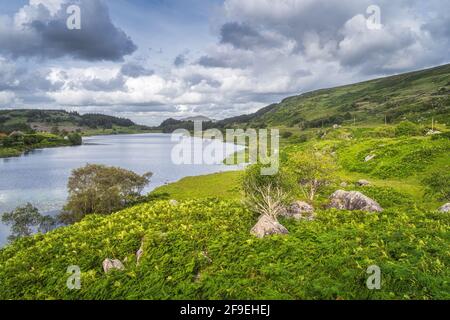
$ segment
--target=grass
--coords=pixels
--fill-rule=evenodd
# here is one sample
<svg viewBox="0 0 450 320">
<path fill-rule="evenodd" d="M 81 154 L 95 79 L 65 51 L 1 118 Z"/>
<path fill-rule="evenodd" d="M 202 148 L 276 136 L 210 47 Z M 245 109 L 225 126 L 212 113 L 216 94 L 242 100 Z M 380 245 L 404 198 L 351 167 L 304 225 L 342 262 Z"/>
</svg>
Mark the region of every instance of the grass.
<svg viewBox="0 0 450 320">
<path fill-rule="evenodd" d="M 241 196 L 241 192 L 239 186 L 239 181 L 243 172 L 235 171 L 231 171 L 208 175 L 184 178 L 177 182 L 160 187 L 154 190 L 151 195 L 155 197 L 164 196 L 171 199 L 180 200 L 185 200 L 193 198 L 210 198 L 214 197 L 224 199 L 239 199 Z"/>
<path fill-rule="evenodd" d="M 177 206 L 170 205 L 166 200 L 139 205 L 109 216 L 90 216 L 74 226 L 58 229 L 48 234 L 22 239 L 0 251 L 0 299 L 331 299 L 450 299 L 449 272 L 450 216 L 429 211 L 388 209 L 384 213 L 369 214 L 361 212 L 318 210 L 318 219 L 313 222 L 281 221 L 291 233 L 286 236 L 276 236 L 260 240 L 248 233 L 257 218 L 237 201 L 205 199 L 183 201 Z M 378 264 L 382 271 L 382 290 L 371 291 L 366 288 L 367 267 Z M 78 265 L 81 270 L 81 291 L 69 290 L 66 285 L 69 275 L 65 272 L 70 265 Z M 123 260 L 126 270 L 104 274 L 102 270 L 102 261 L 108 257 Z M 144 238 L 144 254 L 139 265 L 135 261 L 135 253 L 140 246 Z"/>
</svg>

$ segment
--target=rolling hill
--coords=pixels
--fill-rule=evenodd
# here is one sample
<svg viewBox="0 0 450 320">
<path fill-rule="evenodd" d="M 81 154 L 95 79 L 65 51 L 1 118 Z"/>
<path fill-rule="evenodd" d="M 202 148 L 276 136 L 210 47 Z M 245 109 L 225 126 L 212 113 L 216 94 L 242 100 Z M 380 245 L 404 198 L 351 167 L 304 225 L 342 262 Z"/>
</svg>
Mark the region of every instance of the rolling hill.
<svg viewBox="0 0 450 320">
<path fill-rule="evenodd" d="M 28 109 L 26 110 L 0 110 L 0 132 L 9 133 L 13 131 L 18 131 L 29 132 L 36 131 L 41 132 L 62 131 L 73 132 L 77 131 L 86 133 L 95 130 L 127 131 L 140 130 L 148 130 L 148 127 L 137 125 L 132 120 L 99 114 L 87 114 L 81 115 L 76 112 L 69 112 L 62 110 L 42 110 Z"/>
<path fill-rule="evenodd" d="M 242 126 L 259 127 L 283 126 L 288 127 L 315 128 L 337 124 L 352 123 L 356 120 L 359 124 L 397 123 L 406 119 L 415 122 L 431 122 L 432 118 L 441 123 L 450 125 L 450 63 L 435 68 L 408 73 L 335 88 L 319 90 L 288 98 L 277 104 L 273 104 L 264 108 L 253 114 L 244 115 L 219 121 L 217 125 L 224 127 Z"/>
</svg>

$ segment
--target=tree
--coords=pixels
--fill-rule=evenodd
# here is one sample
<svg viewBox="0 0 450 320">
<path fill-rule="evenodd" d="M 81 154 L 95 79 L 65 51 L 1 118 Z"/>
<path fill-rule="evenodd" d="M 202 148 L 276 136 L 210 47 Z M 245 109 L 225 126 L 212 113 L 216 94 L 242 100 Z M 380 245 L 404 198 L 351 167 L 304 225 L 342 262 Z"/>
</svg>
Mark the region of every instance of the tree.
<svg viewBox="0 0 450 320">
<path fill-rule="evenodd" d="M 300 187 L 303 194 L 309 201 L 313 201 L 318 193 L 327 185 L 332 181 L 336 168 L 334 163 L 331 157 L 314 151 L 297 152 L 291 156 L 288 163 L 288 170 Z"/>
<path fill-rule="evenodd" d="M 291 199 L 290 194 L 287 190 L 292 190 L 292 184 L 289 178 L 283 170 L 281 170 L 276 174 L 271 176 L 261 175 L 262 164 L 256 164 L 251 166 L 247 167 L 243 176 L 241 183 L 242 188 L 244 192 L 244 202 L 250 210 L 260 215 L 267 215 L 276 220 L 279 215 L 284 211 L 285 207 Z"/>
<path fill-rule="evenodd" d="M 60 221 L 65 224 L 72 224 L 82 220 L 86 215 L 95 213 L 107 215 L 120 210 L 130 205 L 135 203 L 140 199 L 143 188 L 149 183 L 152 173 L 147 173 L 142 176 L 130 171 L 120 168 L 89 164 L 84 167 L 77 169 L 73 171 L 68 183 L 68 188 L 69 196 L 68 201 L 59 217 Z"/>
<path fill-rule="evenodd" d="M 78 133 L 72 133 L 68 135 L 68 138 L 71 144 L 75 146 L 82 145 L 82 136 Z"/>
<path fill-rule="evenodd" d="M 256 186 L 256 185 L 252 188 L 253 192 L 248 194 L 245 200 L 245 204 L 254 212 L 260 215 L 266 215 L 276 221 L 278 217 L 284 212 L 286 207 L 285 204 L 288 196 L 283 190 L 280 186 L 274 186 L 271 184 L 261 186 Z"/>
<path fill-rule="evenodd" d="M 28 202 L 25 206 L 16 208 L 14 211 L 8 213 L 4 213 L 1 220 L 5 224 L 11 227 L 11 234 L 8 238 L 9 241 L 13 241 L 20 238 L 29 236 L 33 234 L 33 228 L 37 230 L 42 233 L 46 233 L 54 228 L 56 224 L 56 220 L 50 216 L 43 216 L 39 213 L 38 209 Z"/>
</svg>

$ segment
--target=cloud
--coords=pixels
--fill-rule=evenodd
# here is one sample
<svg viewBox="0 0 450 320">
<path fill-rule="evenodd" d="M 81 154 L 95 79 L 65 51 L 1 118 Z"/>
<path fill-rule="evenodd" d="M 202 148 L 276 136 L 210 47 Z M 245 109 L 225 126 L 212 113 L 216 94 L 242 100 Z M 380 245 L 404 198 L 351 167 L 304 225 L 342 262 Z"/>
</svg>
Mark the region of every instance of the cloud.
<svg viewBox="0 0 450 320">
<path fill-rule="evenodd" d="M 154 74 L 154 71 L 152 70 L 147 69 L 144 67 L 135 63 L 127 63 L 122 66 L 121 71 L 122 74 L 128 77 L 137 78 L 143 76 L 150 76 Z"/>
<path fill-rule="evenodd" d="M 68 30 L 66 22 L 69 16 L 66 12 L 67 6 L 72 3 L 61 0 L 31 0 L 29 4 L 20 9 L 13 18 L 6 16 L 0 16 L 0 53 L 14 58 L 23 57 L 54 58 L 69 57 L 89 61 L 121 61 L 124 57 L 136 51 L 137 47 L 126 33 L 112 23 L 107 6 L 100 0 L 80 0 L 76 2 L 81 10 L 81 30 Z"/>
<path fill-rule="evenodd" d="M 380 76 L 413 70 L 449 62 L 450 40 L 450 18 L 447 0 L 430 0 L 426 2 L 401 0 L 396 1 L 380 0 L 375 1 L 381 8 L 381 30 L 373 30 L 367 27 L 367 8 L 374 3 L 370 0 L 224 0 L 220 11 L 211 17 L 210 29 L 216 40 L 203 43 L 202 50 L 190 48 L 173 58 L 181 47 L 165 48 L 158 57 L 141 54 L 142 59 L 137 62 L 136 57 L 117 63 L 134 50 L 135 45 L 123 31 L 113 25 L 103 2 L 98 0 L 82 1 L 93 15 L 85 17 L 92 34 L 63 40 L 67 31 L 61 32 L 58 23 L 62 23 L 64 0 L 31 0 L 30 5 L 22 8 L 14 18 L 0 16 L 0 39 L 5 43 L 0 52 L 8 55 L 9 60 L 0 60 L 0 90 L 4 101 L 46 103 L 51 100 L 53 106 L 118 113 L 143 121 L 146 116 L 160 120 L 166 117 L 180 117 L 201 114 L 217 119 L 248 113 L 289 96 L 316 89 L 357 82 Z M 21 60 L 14 57 L 68 57 L 63 61 L 49 67 L 36 65 L 19 67 Z M 194 34 L 188 41 L 201 41 Z M 99 60 L 110 60 L 114 62 L 91 63 Z M 73 58 L 86 61 L 72 64 Z M 94 14 L 100 10 L 102 14 L 94 19 Z M 150 45 L 159 48 L 160 43 Z"/>
<path fill-rule="evenodd" d="M 174 66 L 178 67 L 182 66 L 186 64 L 186 56 L 184 54 L 180 54 L 175 58 L 174 62 Z"/>
</svg>

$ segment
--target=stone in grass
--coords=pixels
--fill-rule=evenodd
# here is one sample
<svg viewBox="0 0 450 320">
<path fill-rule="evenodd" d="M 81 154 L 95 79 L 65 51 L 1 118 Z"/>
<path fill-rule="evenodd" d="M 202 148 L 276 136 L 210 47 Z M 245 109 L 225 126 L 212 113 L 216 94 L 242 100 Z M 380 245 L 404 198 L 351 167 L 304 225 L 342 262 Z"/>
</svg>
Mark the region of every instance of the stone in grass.
<svg viewBox="0 0 450 320">
<path fill-rule="evenodd" d="M 141 259 L 144 253 L 144 238 L 141 243 L 141 245 L 139 249 L 136 253 L 136 262 L 138 266 L 139 264 Z"/>
<path fill-rule="evenodd" d="M 377 156 L 373 154 L 371 154 L 365 157 L 365 162 L 368 162 L 372 160 Z"/>
<path fill-rule="evenodd" d="M 370 184 L 370 182 L 366 180 L 362 179 L 358 181 L 357 184 L 359 186 L 369 186 Z"/>
<path fill-rule="evenodd" d="M 297 220 L 304 220 L 311 221 L 315 219 L 314 208 L 309 204 L 305 202 L 301 201 L 296 201 L 288 207 L 286 211 L 282 214 L 283 217 L 296 219 Z"/>
<path fill-rule="evenodd" d="M 448 203 L 444 205 L 438 210 L 441 212 L 445 213 L 449 213 L 450 211 L 450 203 Z"/>
<path fill-rule="evenodd" d="M 102 264 L 103 265 L 103 269 L 105 273 L 108 273 L 113 270 L 124 270 L 125 268 L 123 264 L 120 260 L 114 259 L 110 259 L 108 258 L 104 260 Z"/>
<path fill-rule="evenodd" d="M 267 215 L 262 215 L 259 219 L 255 226 L 251 229 L 251 234 L 259 238 L 264 238 L 264 237 L 278 234 L 280 235 L 284 234 L 288 234 L 288 230 L 282 225 L 271 217 Z"/>
<path fill-rule="evenodd" d="M 341 210 L 351 210 L 349 211 L 358 210 L 370 212 L 382 212 L 383 210 L 381 206 L 374 200 L 370 198 L 359 192 L 353 191 L 349 191 L 337 190 L 330 198 L 330 203 L 329 207 Z"/>
<path fill-rule="evenodd" d="M 170 200 L 169 203 L 171 206 L 178 206 L 179 204 L 180 203 L 176 200 Z"/>
</svg>

